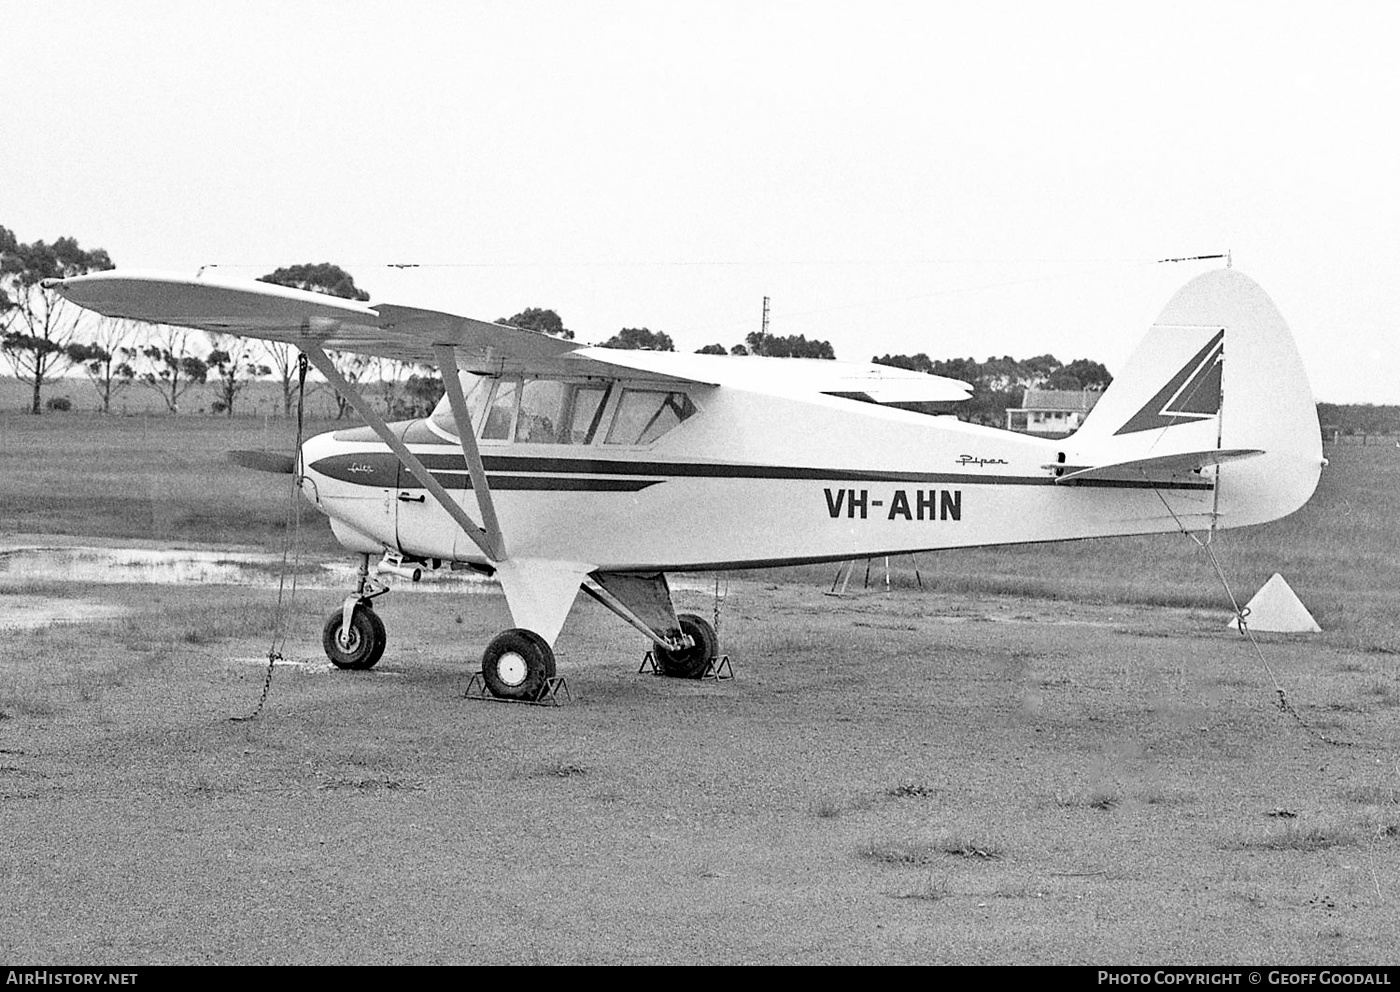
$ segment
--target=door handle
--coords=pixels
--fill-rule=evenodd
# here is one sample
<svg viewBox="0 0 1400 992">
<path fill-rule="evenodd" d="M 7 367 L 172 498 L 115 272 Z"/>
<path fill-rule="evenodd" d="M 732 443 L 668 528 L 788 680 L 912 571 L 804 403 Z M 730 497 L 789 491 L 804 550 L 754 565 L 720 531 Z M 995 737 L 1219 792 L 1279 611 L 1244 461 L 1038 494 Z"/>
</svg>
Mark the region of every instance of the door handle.
<svg viewBox="0 0 1400 992">
<path fill-rule="evenodd" d="M 423 494 L 414 495 L 408 492 L 401 491 L 397 497 L 400 502 L 411 502 L 424 503 L 427 497 Z"/>
</svg>

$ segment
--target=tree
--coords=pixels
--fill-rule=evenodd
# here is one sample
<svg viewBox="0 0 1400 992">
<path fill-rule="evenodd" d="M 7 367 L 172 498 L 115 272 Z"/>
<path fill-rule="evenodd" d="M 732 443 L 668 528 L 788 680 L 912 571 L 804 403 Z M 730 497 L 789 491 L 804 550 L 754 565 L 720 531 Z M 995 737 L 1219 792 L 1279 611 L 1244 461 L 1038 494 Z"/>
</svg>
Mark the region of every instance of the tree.
<svg viewBox="0 0 1400 992">
<path fill-rule="evenodd" d="M 251 341 L 235 336 L 211 335 L 214 345 L 206 360 L 207 370 L 217 373 L 218 397 L 214 404 L 214 412 L 222 412 L 232 418 L 237 396 L 253 378 L 271 375 L 272 369 L 266 365 L 259 364 L 252 358 L 253 346 Z"/>
<path fill-rule="evenodd" d="M 1023 385 L 1024 374 L 1020 362 L 1007 354 L 999 358 L 991 356 L 979 366 L 980 376 L 989 389 L 998 392 L 1006 392 Z"/>
<path fill-rule="evenodd" d="M 341 376 L 351 385 L 357 385 L 371 368 L 371 356 L 349 352 L 327 352 L 328 357 Z M 348 399 L 338 390 L 333 390 L 332 394 L 337 407 L 336 420 L 343 419 L 351 409 Z"/>
<path fill-rule="evenodd" d="M 355 286 L 353 277 L 341 267 L 328 262 L 317 264 L 308 263 L 281 268 L 260 277 L 260 281 L 362 302 L 370 300 L 370 293 Z M 265 348 L 273 362 L 282 390 L 284 402 L 284 415 L 289 416 L 296 387 L 292 384 L 299 379 L 299 364 L 295 359 L 290 345 L 268 341 Z M 367 356 L 342 352 L 329 352 L 328 356 L 338 372 L 351 384 L 357 383 L 370 365 Z M 336 390 L 337 420 L 342 419 L 349 410 L 349 402 Z"/>
<path fill-rule="evenodd" d="M 274 341 L 260 341 L 259 345 L 272 363 L 269 374 L 273 374 L 281 387 L 284 417 L 291 416 L 297 381 L 299 376 L 299 368 L 297 358 L 298 350 L 288 343 Z"/>
<path fill-rule="evenodd" d="M 564 328 L 562 320 L 555 311 L 536 308 L 529 308 L 509 318 L 499 318 L 497 323 L 536 331 L 569 340 L 573 340 L 575 336 L 573 331 Z"/>
<path fill-rule="evenodd" d="M 1081 381 L 1078 377 L 1061 370 L 1057 372 L 1037 388 L 1063 392 L 1080 392 L 1084 388 Z"/>
<path fill-rule="evenodd" d="M 704 354 L 725 355 L 729 354 L 728 350 L 721 344 L 716 343 L 705 346 L 697 350 L 696 354 Z"/>
<path fill-rule="evenodd" d="M 109 414 L 112 399 L 135 380 L 136 372 L 129 360 L 139 356 L 139 349 L 125 346 L 132 333 L 133 323 L 124 320 L 105 318 L 98 322 L 92 341 L 71 343 L 67 349 L 69 359 L 83 369 L 98 393 L 100 401 L 100 412 Z"/>
<path fill-rule="evenodd" d="M 179 414 L 179 399 L 190 389 L 207 381 L 208 367 L 205 361 L 189 354 L 189 330 L 161 324 L 155 342 L 142 349 L 141 354 L 151 367 L 137 379 L 162 397 L 170 413 Z"/>
<path fill-rule="evenodd" d="M 871 363 L 929 374 L 933 374 L 933 364 L 926 353 L 919 353 L 912 356 L 887 354 L 883 356 L 872 356 Z"/>
<path fill-rule="evenodd" d="M 1104 390 L 1112 383 L 1113 377 L 1102 364 L 1086 359 L 1077 359 L 1060 369 L 1058 375 L 1064 377 L 1071 377 L 1078 381 L 1079 385 L 1073 388 Z M 1050 388 L 1065 388 L 1057 385 Z"/>
<path fill-rule="evenodd" d="M 972 357 L 955 359 L 941 360 L 932 363 L 930 372 L 933 374 L 955 379 L 974 385 L 981 379 L 981 368 Z"/>
<path fill-rule="evenodd" d="M 663 332 L 654 332 L 644 328 L 625 328 L 600 346 L 607 348 L 634 350 L 643 350 L 673 352 L 674 348 L 672 339 Z"/>
<path fill-rule="evenodd" d="M 1027 359 L 1019 362 L 1022 371 L 1021 384 L 1028 387 L 1043 383 L 1047 383 L 1063 370 L 1062 363 L 1052 355 L 1046 354 Z"/>
<path fill-rule="evenodd" d="M 10 230 L 0 227 L 0 333 L 0 348 L 11 365 L 17 378 L 32 385 L 31 413 L 38 414 L 42 411 L 42 387 L 74 364 L 67 347 L 73 343 L 81 316 L 79 309 L 72 307 L 55 291 L 43 287 L 42 280 L 77 276 L 114 267 L 105 249 L 82 250 L 75 238 L 61 237 L 51 245 L 41 241 L 23 245 Z"/>
<path fill-rule="evenodd" d="M 1336 430 L 1346 435 L 1395 434 L 1400 433 L 1400 406 L 1392 405 L 1357 404 L 1339 404 L 1319 402 L 1317 408 L 1321 425 L 1326 435 Z"/>
<path fill-rule="evenodd" d="M 374 371 L 370 377 L 376 381 L 383 398 L 384 414 L 388 417 L 394 417 L 398 415 L 396 411 L 402 409 L 403 402 L 400 395 L 408 372 L 408 365 L 401 361 L 379 356 L 370 357 L 367 367 Z"/>
<path fill-rule="evenodd" d="M 835 359 L 834 351 L 829 342 L 816 340 L 808 341 L 803 335 L 789 336 L 780 336 L 758 332 L 752 332 L 745 337 L 749 354 L 773 357 L 783 357 L 829 359 Z"/>
<path fill-rule="evenodd" d="M 395 416 L 412 417 L 424 417 L 430 414 L 444 394 L 443 378 L 429 371 L 424 374 L 411 373 L 404 386 L 400 407 L 396 412 Z"/>
<path fill-rule="evenodd" d="M 353 277 L 339 266 L 326 262 L 317 264 L 308 263 L 281 268 L 258 278 L 261 281 L 361 302 L 370 300 L 370 295 L 355 286 Z"/>
</svg>

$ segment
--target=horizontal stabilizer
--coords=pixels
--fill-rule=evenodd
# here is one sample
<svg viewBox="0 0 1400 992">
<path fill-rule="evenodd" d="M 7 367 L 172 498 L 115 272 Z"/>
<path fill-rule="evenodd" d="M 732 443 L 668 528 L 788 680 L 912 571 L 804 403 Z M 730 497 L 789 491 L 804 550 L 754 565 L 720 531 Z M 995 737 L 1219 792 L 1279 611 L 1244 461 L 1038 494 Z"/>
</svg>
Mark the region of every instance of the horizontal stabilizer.
<svg viewBox="0 0 1400 992">
<path fill-rule="evenodd" d="M 1051 465 L 1046 467 L 1063 472 L 1056 479 L 1057 483 L 1067 483 L 1079 480 L 1115 478 L 1149 478 L 1161 475 L 1180 475 L 1196 471 L 1207 466 L 1265 454 L 1261 449 L 1207 449 L 1198 451 L 1181 452 L 1088 466 L 1068 465 Z"/>
</svg>

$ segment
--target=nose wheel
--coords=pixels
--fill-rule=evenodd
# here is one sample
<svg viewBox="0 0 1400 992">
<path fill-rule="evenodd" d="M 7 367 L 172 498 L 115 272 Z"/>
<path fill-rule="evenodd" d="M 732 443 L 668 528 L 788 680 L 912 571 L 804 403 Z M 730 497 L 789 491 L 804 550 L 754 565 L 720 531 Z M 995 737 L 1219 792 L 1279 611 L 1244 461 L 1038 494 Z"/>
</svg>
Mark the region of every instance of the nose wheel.
<svg viewBox="0 0 1400 992">
<path fill-rule="evenodd" d="M 337 610 L 328 617 L 323 630 L 323 647 L 328 658 L 336 667 L 349 670 L 366 670 L 371 668 L 381 659 L 387 643 L 387 635 L 383 622 L 367 602 L 354 606 L 348 626 L 344 622 L 343 610 Z"/>
</svg>

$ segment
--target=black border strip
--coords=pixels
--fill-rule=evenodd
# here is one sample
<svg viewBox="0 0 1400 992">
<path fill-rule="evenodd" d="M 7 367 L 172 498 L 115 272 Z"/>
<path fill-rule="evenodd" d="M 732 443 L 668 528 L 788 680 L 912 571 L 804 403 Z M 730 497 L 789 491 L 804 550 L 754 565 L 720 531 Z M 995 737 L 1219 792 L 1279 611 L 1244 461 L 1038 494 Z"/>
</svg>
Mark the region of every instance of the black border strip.
<svg viewBox="0 0 1400 992">
<path fill-rule="evenodd" d="M 678 462 L 641 462 L 595 459 L 488 456 L 483 459 L 493 488 L 508 490 L 540 489 L 600 491 L 637 491 L 673 478 L 759 479 L 785 481 L 816 481 L 842 484 L 852 482 L 880 482 L 953 486 L 1056 486 L 1053 476 L 1008 476 L 987 474 L 906 472 Z M 397 458 L 388 451 L 330 455 L 310 467 L 332 478 L 368 486 L 408 489 L 421 488 L 414 479 L 400 477 Z M 1153 488 L 1167 490 L 1212 490 L 1210 481 L 1160 482 L 1142 480 L 1079 479 L 1062 485 L 1096 488 Z M 461 485 L 466 475 L 465 458 L 459 454 L 418 454 L 421 461 L 443 485 Z M 605 479 L 597 476 L 648 476 L 648 480 Z M 353 477 L 342 464 L 351 463 L 365 467 Z M 514 474 L 521 472 L 542 473 L 536 477 Z"/>
</svg>

